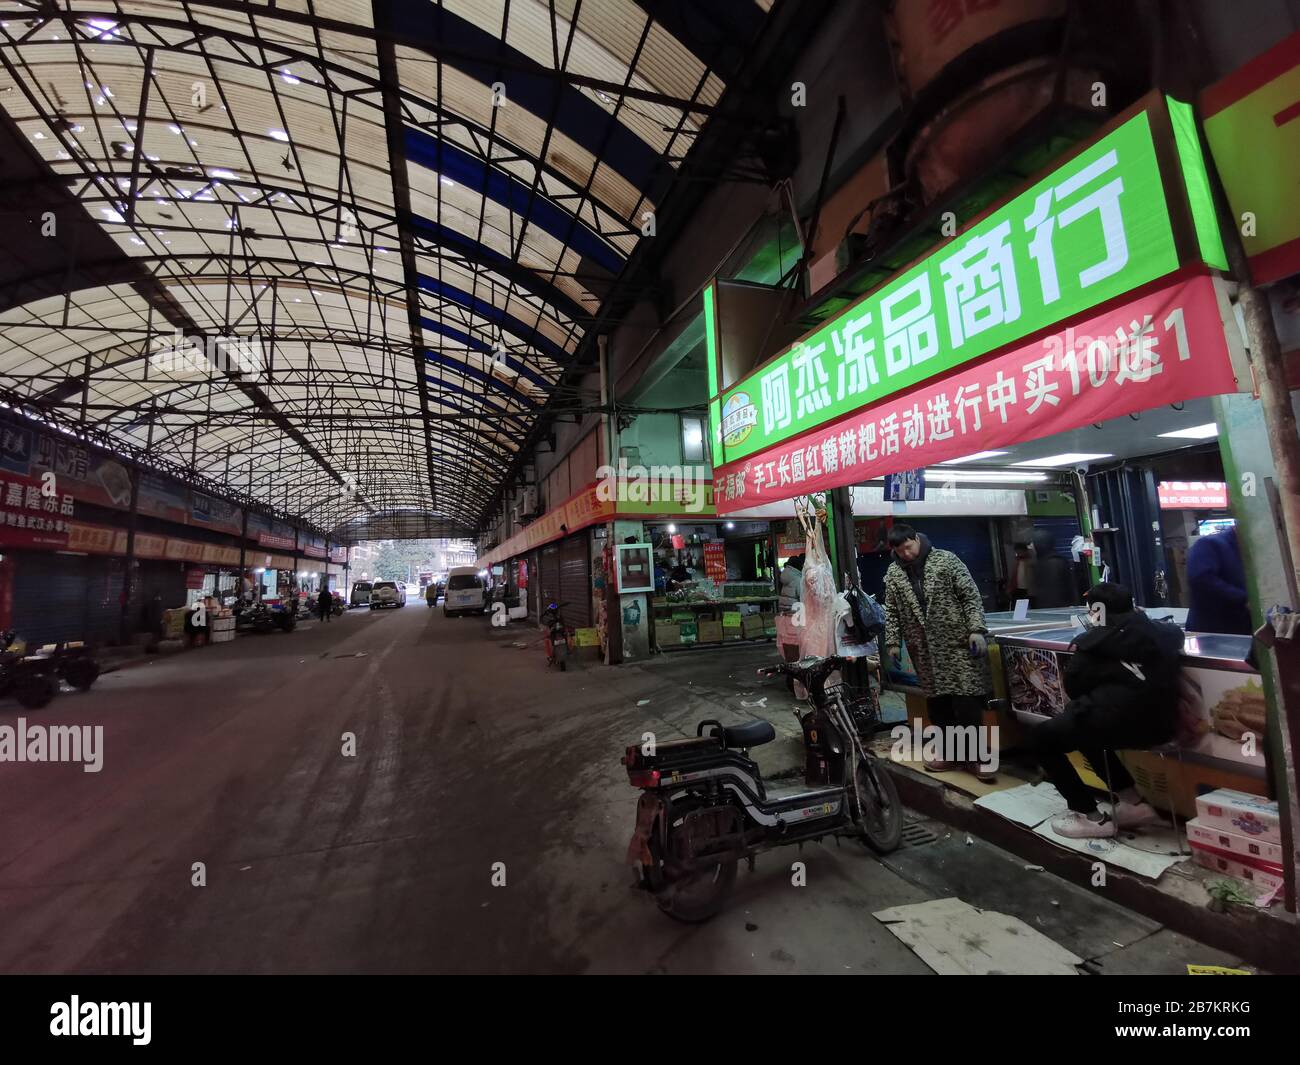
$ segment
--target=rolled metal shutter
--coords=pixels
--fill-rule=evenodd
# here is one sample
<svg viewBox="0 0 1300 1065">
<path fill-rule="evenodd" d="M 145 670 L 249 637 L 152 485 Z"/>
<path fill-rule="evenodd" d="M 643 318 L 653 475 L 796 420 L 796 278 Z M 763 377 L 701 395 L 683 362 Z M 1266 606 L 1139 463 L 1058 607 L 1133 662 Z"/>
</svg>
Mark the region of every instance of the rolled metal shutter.
<svg viewBox="0 0 1300 1065">
<path fill-rule="evenodd" d="M 122 580 L 122 563 L 116 559 L 47 554 L 36 552 L 15 552 L 12 623 L 16 632 L 32 647 L 60 641 L 78 640 L 93 644 L 116 642 L 120 623 Z"/>
<path fill-rule="evenodd" d="M 549 603 L 561 601 L 560 588 L 560 545 L 556 542 L 543 547 L 539 553 L 539 564 L 540 588 L 539 610 L 544 610 Z"/>
<path fill-rule="evenodd" d="M 569 537 L 560 543 L 560 600 L 567 604 L 561 614 L 565 624 L 570 627 L 589 627 L 591 623 L 591 588 L 588 534 L 584 532 Z"/>
</svg>

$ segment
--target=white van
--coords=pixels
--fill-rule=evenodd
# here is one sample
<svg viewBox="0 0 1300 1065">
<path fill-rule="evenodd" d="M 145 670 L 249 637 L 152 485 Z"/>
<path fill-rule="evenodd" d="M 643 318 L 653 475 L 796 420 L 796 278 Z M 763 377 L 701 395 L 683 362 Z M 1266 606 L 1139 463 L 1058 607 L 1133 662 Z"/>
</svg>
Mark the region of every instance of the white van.
<svg viewBox="0 0 1300 1065">
<path fill-rule="evenodd" d="M 484 580 L 478 571 L 472 566 L 452 567 L 448 575 L 444 599 L 444 615 L 448 616 L 470 612 L 483 614 L 487 608 L 487 591 Z"/>
</svg>

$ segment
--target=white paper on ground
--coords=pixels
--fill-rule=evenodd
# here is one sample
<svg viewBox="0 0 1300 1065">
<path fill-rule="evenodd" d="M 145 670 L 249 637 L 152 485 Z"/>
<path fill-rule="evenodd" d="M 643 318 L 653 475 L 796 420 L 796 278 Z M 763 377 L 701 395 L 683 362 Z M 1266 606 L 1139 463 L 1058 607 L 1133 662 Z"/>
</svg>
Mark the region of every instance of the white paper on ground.
<svg viewBox="0 0 1300 1065">
<path fill-rule="evenodd" d="M 1121 839 L 1073 839 L 1061 836 L 1053 831 L 1049 820 L 1034 828 L 1035 833 L 1062 847 L 1093 856 L 1110 864 L 1156 881 L 1171 866 L 1188 858 L 1165 852 L 1177 850 L 1177 842 L 1172 830 L 1166 827 L 1144 827 L 1131 844 Z"/>
<path fill-rule="evenodd" d="M 1028 784 L 988 794 L 976 800 L 975 804 L 1026 827 L 1033 828 L 1048 819 L 1068 810 L 1068 804 L 1052 784 L 1045 782 L 1036 786 Z"/>
<path fill-rule="evenodd" d="M 951 897 L 879 911 L 872 914 L 938 974 L 945 975 L 982 975 L 1005 974 L 1048 975 L 1076 975 L 1082 960 L 1020 919 L 993 911 L 980 910 L 957 898 Z"/>
</svg>

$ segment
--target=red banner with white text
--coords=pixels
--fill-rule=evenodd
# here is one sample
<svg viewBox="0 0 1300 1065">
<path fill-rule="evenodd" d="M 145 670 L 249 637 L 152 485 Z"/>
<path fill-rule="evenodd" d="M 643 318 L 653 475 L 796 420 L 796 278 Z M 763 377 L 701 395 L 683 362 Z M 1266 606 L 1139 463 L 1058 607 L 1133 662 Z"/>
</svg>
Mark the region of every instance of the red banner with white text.
<svg viewBox="0 0 1300 1065">
<path fill-rule="evenodd" d="M 1011 445 L 1172 402 L 1238 391 L 1212 280 L 1201 274 L 1080 321 L 1065 330 L 1016 347 L 964 371 L 918 387 L 714 471 L 716 510 L 722 514 L 799 495 L 860 483 L 876 477 Z"/>
</svg>

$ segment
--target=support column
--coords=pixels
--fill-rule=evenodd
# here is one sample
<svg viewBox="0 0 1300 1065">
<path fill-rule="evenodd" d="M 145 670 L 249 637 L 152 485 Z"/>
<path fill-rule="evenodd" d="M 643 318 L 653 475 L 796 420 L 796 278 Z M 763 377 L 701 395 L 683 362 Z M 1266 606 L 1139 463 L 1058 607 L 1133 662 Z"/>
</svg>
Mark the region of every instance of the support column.
<svg viewBox="0 0 1300 1065">
<path fill-rule="evenodd" d="M 128 517 L 127 538 L 121 598 L 121 608 L 119 626 L 119 643 L 125 645 L 130 641 L 131 631 L 131 602 L 133 590 L 133 574 L 135 563 L 135 538 L 137 522 L 140 470 L 134 464 L 131 468 L 131 497 Z"/>
</svg>

